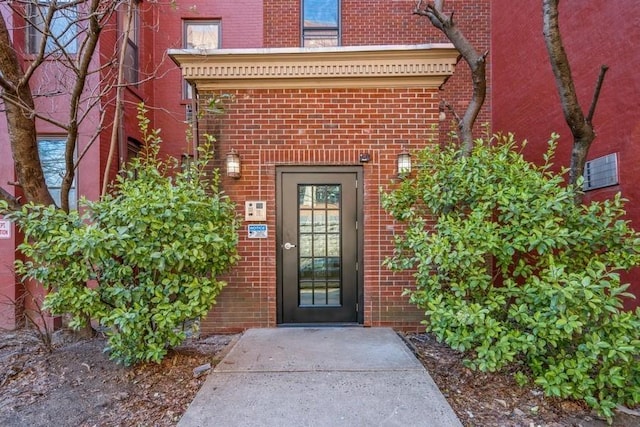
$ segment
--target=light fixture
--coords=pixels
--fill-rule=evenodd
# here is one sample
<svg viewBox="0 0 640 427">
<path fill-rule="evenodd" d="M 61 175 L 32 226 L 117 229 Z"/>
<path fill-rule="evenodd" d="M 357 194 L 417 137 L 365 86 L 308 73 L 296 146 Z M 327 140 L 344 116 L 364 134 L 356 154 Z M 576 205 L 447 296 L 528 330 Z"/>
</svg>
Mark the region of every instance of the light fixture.
<svg viewBox="0 0 640 427">
<path fill-rule="evenodd" d="M 232 149 L 226 156 L 226 162 L 227 176 L 237 179 L 241 177 L 241 160 L 239 155 L 236 151 Z"/>
<path fill-rule="evenodd" d="M 403 178 L 407 176 L 411 173 L 412 167 L 411 160 L 411 156 L 409 152 L 404 149 L 397 157 L 397 170 L 399 178 Z"/>
</svg>

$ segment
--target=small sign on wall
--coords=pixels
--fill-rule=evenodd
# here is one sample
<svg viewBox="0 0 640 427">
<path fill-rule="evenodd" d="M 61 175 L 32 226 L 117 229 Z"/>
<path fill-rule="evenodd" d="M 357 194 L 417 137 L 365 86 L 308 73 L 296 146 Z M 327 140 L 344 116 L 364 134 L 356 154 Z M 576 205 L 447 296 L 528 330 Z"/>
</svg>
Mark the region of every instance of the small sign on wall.
<svg viewBox="0 0 640 427">
<path fill-rule="evenodd" d="M 253 239 L 258 239 L 267 238 L 268 236 L 268 226 L 265 224 L 249 224 L 248 227 L 248 238 Z"/>
<path fill-rule="evenodd" d="M 8 220 L 0 220 L 0 239 L 10 239 L 11 237 L 11 222 Z"/>
</svg>

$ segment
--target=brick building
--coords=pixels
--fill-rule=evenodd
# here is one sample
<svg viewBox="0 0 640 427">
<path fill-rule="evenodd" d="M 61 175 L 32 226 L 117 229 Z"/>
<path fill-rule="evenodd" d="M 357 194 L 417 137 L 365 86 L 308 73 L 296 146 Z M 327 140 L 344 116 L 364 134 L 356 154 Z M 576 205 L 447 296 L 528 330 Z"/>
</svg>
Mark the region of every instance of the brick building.
<svg viewBox="0 0 640 427">
<path fill-rule="evenodd" d="M 180 65 L 183 75 L 195 87 L 202 108 L 207 99 L 221 93 L 234 95 L 222 117 L 206 116 L 199 121 L 199 132 L 217 135 L 218 166 L 224 171 L 227 152 L 236 154 L 241 160 L 240 177 L 226 177 L 222 187 L 238 204 L 240 214 L 247 219 L 241 230 L 240 261 L 227 278 L 228 284 L 204 325 L 204 329 L 233 331 L 247 327 L 305 323 L 354 323 L 410 329 L 418 329 L 422 314 L 409 304 L 402 291 L 411 285 L 411 276 L 391 273 L 381 263 L 393 251 L 393 235 L 403 230 L 380 208 L 380 188 L 389 189 L 398 178 L 398 155 L 425 145 L 437 137 L 440 99 L 445 95 L 462 105 L 468 90 L 468 75 L 463 67 L 453 75 L 457 54 L 425 19 L 412 15 L 413 1 L 306 1 L 307 9 L 299 1 L 266 1 L 263 9 L 264 41 L 262 48 L 226 49 L 208 50 L 170 50 L 171 57 Z M 488 32 L 488 13 L 477 14 L 478 2 L 456 2 L 455 9 L 482 22 L 481 28 Z M 329 14 L 316 17 L 313 5 L 336 8 Z M 263 205 L 266 216 L 249 218 L 248 210 Z M 486 47 L 489 40 L 478 31 L 476 40 Z"/>
<path fill-rule="evenodd" d="M 137 4 L 136 30 L 130 41 L 130 80 L 137 83 L 127 87 L 124 120 L 118 132 L 117 161 L 105 172 L 113 110 L 108 96 L 95 112 L 96 120 L 86 122 L 82 139 L 91 133 L 101 111 L 107 116 L 99 140 L 87 150 L 77 169 L 77 194 L 97 198 L 104 175 L 112 176 L 140 146 L 133 105 L 143 100 L 150 109 L 151 126 L 162 129 L 162 153 L 178 157 L 189 156 L 204 133 L 216 135 L 216 165 L 224 172 L 223 189 L 234 200 L 243 219 L 239 249 L 242 259 L 226 278 L 228 283 L 203 326 L 205 331 L 236 331 L 246 328 L 291 323 L 347 323 L 417 329 L 422 316 L 401 293 L 411 285 L 411 276 L 393 274 L 380 264 L 393 249 L 393 235 L 403 229 L 380 209 L 380 188 L 390 188 L 398 179 L 399 155 L 423 146 L 436 138 L 439 127 L 449 127 L 449 120 L 439 121 L 441 98 L 462 111 L 469 93 L 469 72 L 464 63 L 456 65 L 457 53 L 425 18 L 413 15 L 414 0 L 233 0 L 217 1 L 190 0 L 170 7 L 144 1 Z M 480 51 L 489 48 L 489 1 L 453 0 L 447 3 Z M 21 292 L 11 270 L 17 240 L 13 229 L 9 239 L 0 240 L 0 293 L 16 300 Z M 122 12 L 100 41 L 98 61 L 107 68 L 120 40 Z M 232 94 L 221 117 L 206 114 L 203 108 L 210 96 Z M 0 181 L 13 181 L 8 144 L 0 144 L 2 166 Z M 240 176 L 226 176 L 226 154 L 234 153 L 241 162 Z M 5 306 L 0 311 L 2 326 L 12 326 L 17 318 L 15 307 Z M 38 130 L 44 139 L 63 136 L 42 122 Z M 195 123 L 195 139 L 186 138 L 187 122 L 204 113 Z M 112 75 L 105 70 L 93 88 L 104 88 Z M 491 102 L 489 97 L 479 120 L 488 123 Z M 25 26 L 15 25 L 11 34 L 18 40 Z M 3 16 L 12 17 L 5 7 Z"/>
</svg>

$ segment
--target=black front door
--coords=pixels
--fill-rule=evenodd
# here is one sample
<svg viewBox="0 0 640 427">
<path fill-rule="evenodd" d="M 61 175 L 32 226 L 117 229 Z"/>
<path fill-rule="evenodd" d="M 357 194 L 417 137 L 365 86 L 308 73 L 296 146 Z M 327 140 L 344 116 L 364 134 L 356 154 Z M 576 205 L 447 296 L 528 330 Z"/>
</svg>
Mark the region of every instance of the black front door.
<svg viewBox="0 0 640 427">
<path fill-rule="evenodd" d="M 298 168 L 283 168 L 278 170 L 278 228 L 277 232 L 278 258 L 278 323 L 357 322 L 359 301 L 359 260 L 360 236 L 358 228 L 360 196 L 357 186 L 361 168 L 318 168 L 302 170 Z"/>
</svg>

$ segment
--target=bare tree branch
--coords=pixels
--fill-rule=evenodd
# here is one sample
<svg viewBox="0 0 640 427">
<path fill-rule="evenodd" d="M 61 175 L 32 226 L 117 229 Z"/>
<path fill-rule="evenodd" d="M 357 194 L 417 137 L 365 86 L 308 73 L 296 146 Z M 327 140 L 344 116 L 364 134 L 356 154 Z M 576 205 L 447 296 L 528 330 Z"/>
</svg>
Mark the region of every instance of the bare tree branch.
<svg viewBox="0 0 640 427">
<path fill-rule="evenodd" d="M 0 14 L 0 73 L 11 86 L 11 90 L 4 90 L 2 94 L 7 112 L 7 119 L 10 141 L 16 172 L 27 200 L 32 200 L 45 205 L 55 204 L 47 188 L 42 168 L 40 163 L 36 137 L 35 121 L 16 105 L 25 104 L 30 112 L 35 109 L 29 85 L 23 81 L 23 75 L 19 59 L 16 52 L 12 47 L 12 41 L 3 15 Z M 7 99 L 16 102 L 6 102 Z"/>
<path fill-rule="evenodd" d="M 450 112 L 454 117 L 456 124 L 460 123 L 461 119 L 451 104 L 444 100 L 442 102 L 442 106 L 449 110 Z"/>
<path fill-rule="evenodd" d="M 9 211 L 10 210 L 16 210 L 20 209 L 21 206 L 19 202 L 19 199 L 15 197 L 8 192 L 4 188 L 0 187 L 0 198 L 1 200 L 5 200 L 8 204 Z"/>
<path fill-rule="evenodd" d="M 5 13 L 0 18 L 0 111 L 6 115 L 17 177 L 23 189 L 26 200 L 41 204 L 53 203 L 45 182 L 38 151 L 36 123 L 44 122 L 54 126 L 66 133 L 65 160 L 61 190 L 61 208 L 69 210 L 69 195 L 79 163 L 85 157 L 99 130 L 104 128 L 104 109 L 95 110 L 98 105 L 113 105 L 114 98 L 122 100 L 125 87 L 159 77 L 158 69 L 138 82 L 119 81 L 113 65 L 124 66 L 124 59 L 104 58 L 94 61 L 102 28 L 114 25 L 114 17 L 120 5 L 139 3 L 135 0 L 74 0 L 51 2 L 37 2 L 33 0 L 17 0 L 3 3 L 17 19 L 12 20 L 13 28 L 8 29 Z M 100 113 L 100 125 L 96 127 L 93 136 L 83 143 L 82 152 L 76 156 L 81 124 L 96 113 Z M 9 36 L 16 31 L 34 35 L 27 44 L 17 42 Z M 59 109 L 60 100 L 65 101 L 65 109 Z M 67 112 L 66 119 L 59 118 L 62 112 Z M 113 129 L 117 130 L 121 127 L 116 122 Z M 125 101 L 120 101 L 120 108 L 124 108 Z"/>
<path fill-rule="evenodd" d="M 80 54 L 76 71 L 76 77 L 70 99 L 69 125 L 65 150 L 65 160 L 66 170 L 62 181 L 61 190 L 61 208 L 68 212 L 70 207 L 69 204 L 69 192 L 72 187 L 75 174 L 75 161 L 74 157 L 76 148 L 79 126 L 78 118 L 79 114 L 79 105 L 82 94 L 85 88 L 88 74 L 89 66 L 94 55 L 102 28 L 101 28 L 97 11 L 100 4 L 100 0 L 92 0 L 89 9 L 89 26 L 86 32 L 86 39 L 84 43 L 83 49 Z"/>
<path fill-rule="evenodd" d="M 471 69 L 472 79 L 472 97 L 462 118 L 456 118 L 462 144 L 462 156 L 470 156 L 473 146 L 473 127 L 486 97 L 486 59 L 488 52 L 480 54 L 463 34 L 453 19 L 453 11 L 449 16 L 443 12 L 444 0 L 437 0 L 432 5 L 429 1 L 424 7 L 422 0 L 418 0 L 413 14 L 427 17 L 434 27 L 443 32 L 460 53 Z"/>
<path fill-rule="evenodd" d="M 69 210 L 68 194 L 73 185 L 75 173 L 78 164 L 75 157 L 80 125 L 101 100 L 100 95 L 107 93 L 105 81 L 101 77 L 94 90 L 88 87 L 88 77 L 104 71 L 104 65 L 98 65 L 93 60 L 102 28 L 113 23 L 113 16 L 121 0 L 70 0 L 54 2 L 16 1 L 7 4 L 16 18 L 12 31 L 20 30 L 28 34 L 34 34 L 37 44 L 17 45 L 10 35 L 4 15 L 0 17 L 0 94 L 7 120 L 16 173 L 27 200 L 42 204 L 52 204 L 53 200 L 47 188 L 38 151 L 36 121 L 46 122 L 64 131 L 67 136 L 65 148 L 65 169 L 61 186 L 61 208 Z M 59 117 L 60 110 L 56 104 L 62 95 L 69 104 L 67 118 L 62 121 Z M 51 108 L 43 104 L 48 98 Z M 35 82 L 39 83 L 35 90 L 31 85 Z M 24 55 L 29 61 L 22 61 Z"/>
<path fill-rule="evenodd" d="M 543 0 L 543 33 L 555 80 L 557 89 L 561 98 L 563 111 L 568 124 L 574 134 L 582 130 L 585 122 L 583 113 L 578 101 L 575 88 L 568 57 L 564 48 L 559 28 L 558 11 L 558 6 L 559 0 Z"/>
<path fill-rule="evenodd" d="M 116 87 L 115 111 L 110 142 L 110 146 L 107 158 L 101 191 L 101 195 L 105 195 L 107 191 L 109 179 L 109 174 L 118 139 L 118 135 L 120 128 L 120 122 L 123 110 L 123 89 L 122 85 L 124 80 L 124 67 L 129 35 L 131 31 L 132 23 L 137 0 L 129 0 L 127 10 L 127 14 L 125 27 L 120 49 Z"/>
<path fill-rule="evenodd" d="M 555 80 L 556 87 L 559 95 L 565 120 L 571 131 L 573 138 L 573 143 L 570 162 L 569 181 L 570 185 L 576 185 L 584 170 L 589 149 L 596 135 L 592 123 L 593 117 L 605 74 L 607 70 L 606 66 L 602 66 L 589 112 L 586 118 L 579 103 L 568 58 L 562 40 L 559 25 L 559 13 L 558 8 L 559 0 L 543 0 L 543 33 L 547 50 Z M 581 203 L 583 194 L 577 194 L 576 203 Z"/>
<path fill-rule="evenodd" d="M 21 110 L 24 115 L 30 118 L 36 118 L 43 121 L 53 125 L 61 129 L 62 130 L 67 131 L 68 127 L 65 123 L 59 121 L 52 118 L 47 114 L 42 114 L 38 112 L 35 108 L 30 106 L 25 102 L 21 102 L 22 100 L 13 96 L 10 91 L 3 92 L 5 93 L 0 94 L 0 98 L 6 103 L 8 103 L 14 106 L 18 109 Z"/>
<path fill-rule="evenodd" d="M 599 98 L 601 90 L 605 75 L 609 67 L 606 65 L 602 65 L 600 71 L 596 84 L 596 86 L 590 107 L 589 111 L 586 118 L 587 123 L 592 124 L 593 117 L 595 113 L 595 111 Z"/>
</svg>

